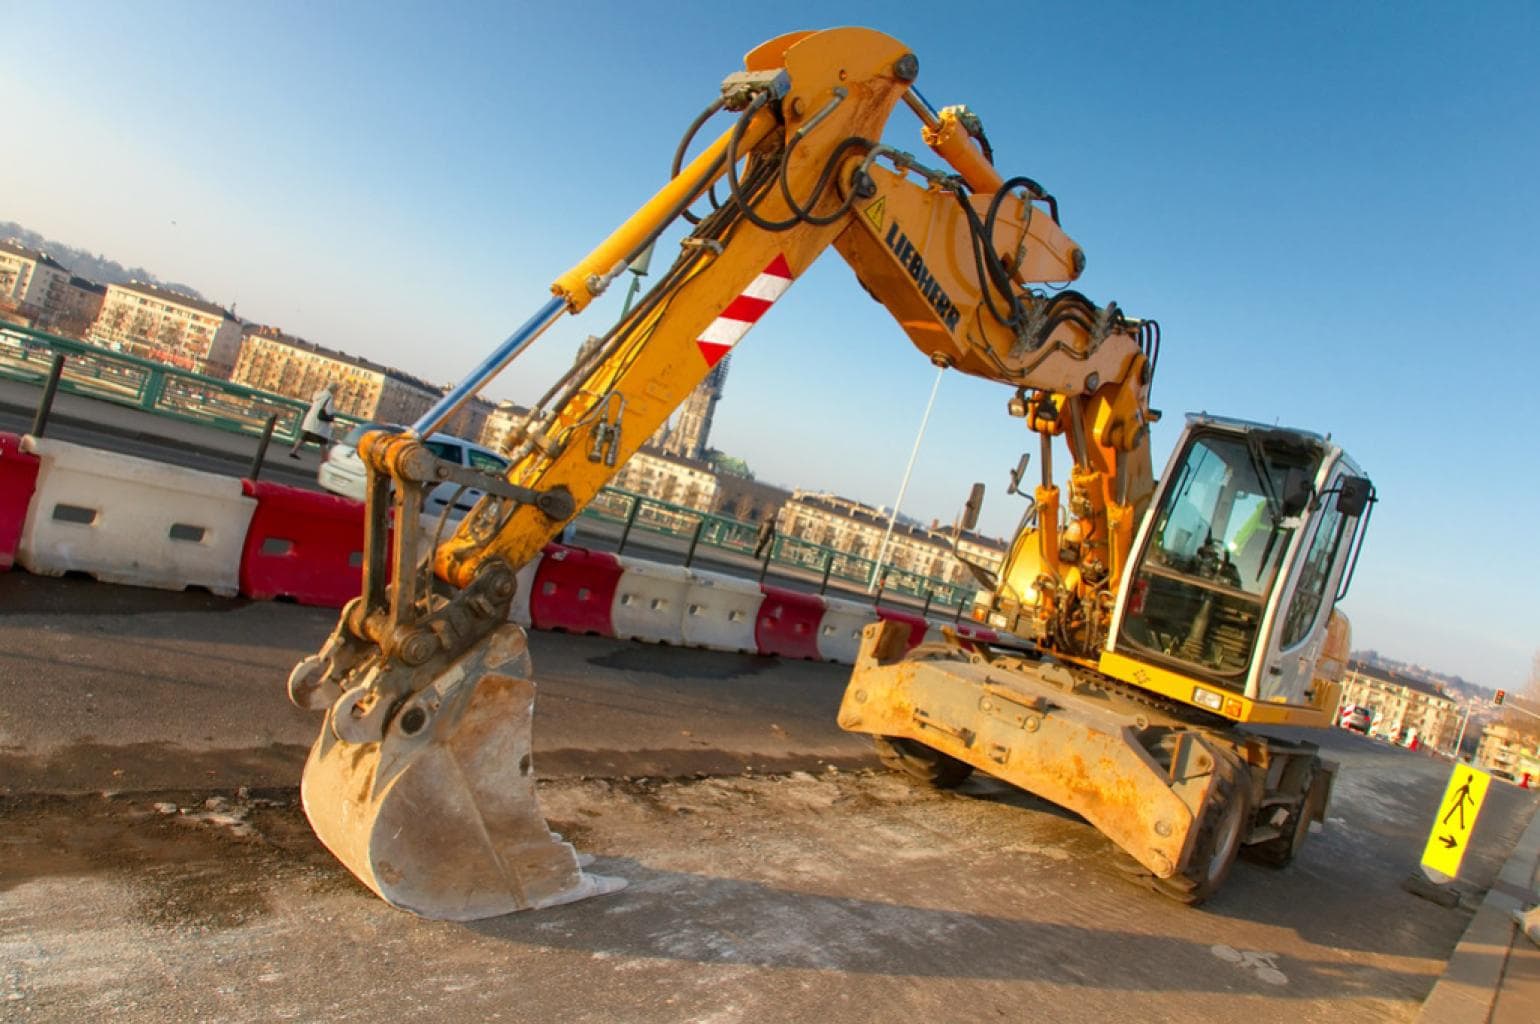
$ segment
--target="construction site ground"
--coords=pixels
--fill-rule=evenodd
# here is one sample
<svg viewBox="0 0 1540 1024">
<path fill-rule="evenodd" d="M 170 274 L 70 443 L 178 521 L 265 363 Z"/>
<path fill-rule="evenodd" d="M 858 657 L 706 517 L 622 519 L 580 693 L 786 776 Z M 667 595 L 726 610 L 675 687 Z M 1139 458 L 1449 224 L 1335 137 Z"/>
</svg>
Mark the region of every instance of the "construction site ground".
<svg viewBox="0 0 1540 1024">
<path fill-rule="evenodd" d="M 951 794 L 920 790 L 877 770 L 865 742 L 834 727 L 843 668 L 548 634 L 531 635 L 540 691 L 535 732 L 542 801 L 551 825 L 597 859 L 593 869 L 629 880 L 627 890 L 583 903 L 465 925 L 425 921 L 384 906 L 313 839 L 295 796 L 300 765 L 320 718 L 289 707 L 282 693 L 286 668 L 325 638 L 334 612 L 11 575 L 0 578 L 0 1021 L 417 1021 L 728 1022 L 917 1020 L 1186 1021 L 1205 1016 L 1263 1022 L 1414 1020 L 1533 813 L 1531 793 L 1496 785 L 1481 816 L 1453 907 L 1406 892 L 1450 765 L 1335 730 L 1319 737 L 1343 768 L 1329 822 L 1286 871 L 1239 863 L 1226 888 L 1201 909 L 1182 908 L 1120 876 L 1109 843 L 1080 819 L 987 778 Z"/>
</svg>

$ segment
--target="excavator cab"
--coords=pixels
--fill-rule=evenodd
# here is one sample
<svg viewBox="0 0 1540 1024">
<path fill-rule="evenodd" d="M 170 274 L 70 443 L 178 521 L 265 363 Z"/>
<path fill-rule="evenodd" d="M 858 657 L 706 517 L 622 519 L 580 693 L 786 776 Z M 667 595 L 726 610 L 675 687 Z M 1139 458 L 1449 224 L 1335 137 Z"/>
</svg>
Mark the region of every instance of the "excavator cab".
<svg viewBox="0 0 1540 1024">
<path fill-rule="evenodd" d="M 1316 434 L 1209 416 L 1192 416 L 1137 537 L 1128 582 L 1121 595 L 1108 643 L 1112 654 L 1166 671 L 1179 699 L 1243 720 L 1249 701 L 1306 706 L 1314 698 L 1310 671 L 1327 631 L 1328 612 L 1347 588 L 1372 499 L 1372 487 L 1337 445 Z"/>
</svg>

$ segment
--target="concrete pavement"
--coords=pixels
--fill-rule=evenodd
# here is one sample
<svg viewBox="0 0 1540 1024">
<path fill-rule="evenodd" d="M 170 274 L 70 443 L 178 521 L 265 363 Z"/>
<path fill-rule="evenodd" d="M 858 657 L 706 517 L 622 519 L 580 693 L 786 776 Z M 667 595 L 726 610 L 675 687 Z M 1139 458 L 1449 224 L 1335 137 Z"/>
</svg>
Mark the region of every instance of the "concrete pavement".
<svg viewBox="0 0 1540 1024">
<path fill-rule="evenodd" d="M 1540 1020 L 1540 947 L 1523 933 L 1514 920 L 1514 912 L 1528 909 L 1540 901 L 1540 816 L 1535 816 L 1520 839 L 1449 960 L 1445 972 L 1424 1003 L 1417 1024 L 1534 1024 Z"/>
</svg>

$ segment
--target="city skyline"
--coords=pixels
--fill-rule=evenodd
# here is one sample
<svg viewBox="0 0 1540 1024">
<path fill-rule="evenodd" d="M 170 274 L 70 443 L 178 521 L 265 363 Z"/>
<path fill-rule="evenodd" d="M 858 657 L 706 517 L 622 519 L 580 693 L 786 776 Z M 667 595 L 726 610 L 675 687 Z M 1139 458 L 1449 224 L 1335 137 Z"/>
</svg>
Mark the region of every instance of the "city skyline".
<svg viewBox="0 0 1540 1024">
<path fill-rule="evenodd" d="M 1538 26 L 1528 6 L 1496 4 L 1460 13 L 1411 5 L 1389 12 L 1316 5 L 1275 13 L 1111 5 L 1025 17 L 980 46 L 971 27 L 872 6 L 844 15 L 907 40 L 920 57 L 920 88 L 936 106 L 966 101 L 983 117 L 1003 172 L 1033 175 L 1059 197 L 1066 228 L 1087 250 L 1086 294 L 1162 321 L 1167 341 L 1155 383 L 1157 472 L 1186 412 L 1204 410 L 1332 432 L 1375 478 L 1381 496 L 1347 610 L 1355 643 L 1494 687 L 1518 688 L 1540 639 L 1539 560 L 1524 529 L 1540 488 L 1524 466 L 1526 385 L 1538 360 L 1508 312 L 1535 278 L 1528 240 L 1540 217 L 1525 183 L 1537 142 L 1514 130 L 1540 96 L 1518 43 Z M 746 15 L 730 28 L 706 16 L 665 28 L 618 4 L 575 26 L 553 12 L 467 7 L 454 19 L 418 7 L 233 10 L 170 5 L 161 17 L 92 4 L 85 20 L 36 4 L 14 9 L 18 57 L 0 70 L 29 159 L 0 167 L 0 218 L 184 281 L 243 315 L 433 380 L 457 378 L 544 299 L 546 286 L 661 184 L 679 134 L 749 47 L 780 32 L 825 22 L 812 5 Z M 761 478 L 891 505 L 934 373 L 831 253 L 810 270 L 734 353 L 734 390 L 715 415 L 714 446 L 745 458 Z M 947 374 L 903 512 L 950 522 L 974 478 L 989 482 L 983 530 L 1009 536 L 1022 507 L 1003 495 L 1005 475 L 1029 440 L 1004 413 L 1005 390 Z M 486 394 L 529 403 L 590 333 L 600 333 L 619 311 L 623 281 L 584 318 L 565 325 Z M 178 61 L 141 61 L 121 42 L 151 33 Z M 890 130 L 903 149 L 924 149 L 900 110 Z M 1138 40 L 1137 57 L 1113 58 L 1118 39 Z"/>
</svg>

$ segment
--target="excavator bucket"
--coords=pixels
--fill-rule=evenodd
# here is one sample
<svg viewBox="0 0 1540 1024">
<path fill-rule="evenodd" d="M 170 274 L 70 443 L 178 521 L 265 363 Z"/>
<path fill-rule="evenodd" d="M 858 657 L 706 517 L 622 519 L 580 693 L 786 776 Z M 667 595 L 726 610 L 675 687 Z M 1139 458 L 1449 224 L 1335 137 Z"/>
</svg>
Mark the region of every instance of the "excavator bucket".
<svg viewBox="0 0 1540 1024">
<path fill-rule="evenodd" d="M 348 741 L 353 704 L 347 695 L 333 704 L 307 762 L 301 788 L 303 807 L 319 839 L 365 884 L 391 905 L 435 919 L 473 920 L 570 902 L 624 888 L 624 880 L 586 873 L 574 848 L 548 829 L 537 802 L 531 752 L 531 729 L 535 692 L 525 634 L 519 626 L 503 625 L 397 711 L 379 741 Z"/>
</svg>

